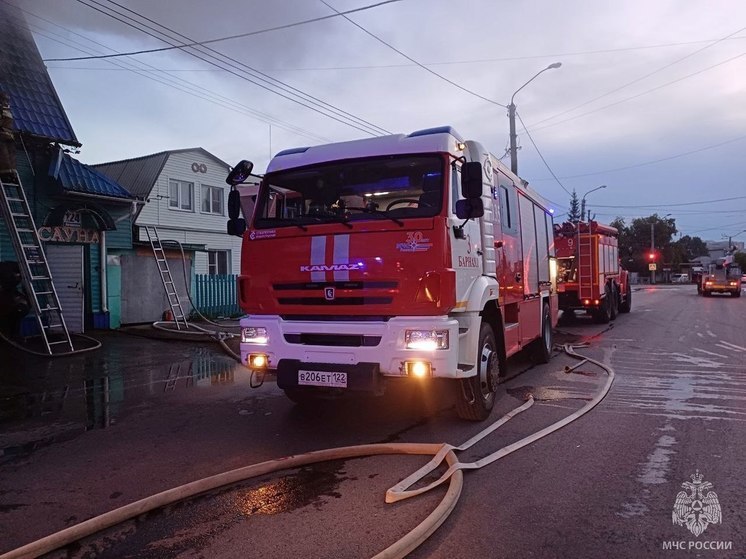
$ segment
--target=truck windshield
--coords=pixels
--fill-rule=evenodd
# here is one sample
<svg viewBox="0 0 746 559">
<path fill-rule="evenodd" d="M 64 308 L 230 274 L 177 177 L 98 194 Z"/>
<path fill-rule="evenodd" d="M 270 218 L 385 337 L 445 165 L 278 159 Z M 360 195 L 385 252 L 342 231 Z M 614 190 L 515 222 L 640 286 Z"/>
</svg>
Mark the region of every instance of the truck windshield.
<svg viewBox="0 0 746 559">
<path fill-rule="evenodd" d="M 406 218 L 435 216 L 440 213 L 443 203 L 443 189 L 445 160 L 437 155 L 409 155 L 330 163 L 297 169 L 268 173 L 265 177 L 258 196 L 254 222 L 256 228 L 273 228 L 287 226 L 307 226 L 321 223 L 340 222 L 389 219 L 398 223 Z"/>
</svg>

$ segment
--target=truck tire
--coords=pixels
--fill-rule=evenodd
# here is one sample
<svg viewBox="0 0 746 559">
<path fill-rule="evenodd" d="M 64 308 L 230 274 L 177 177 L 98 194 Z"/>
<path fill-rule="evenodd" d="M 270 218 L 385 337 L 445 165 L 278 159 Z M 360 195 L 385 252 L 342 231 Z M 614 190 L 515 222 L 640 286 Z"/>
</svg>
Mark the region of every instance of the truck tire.
<svg viewBox="0 0 746 559">
<path fill-rule="evenodd" d="M 624 299 L 620 302 L 619 307 L 619 313 L 628 313 L 631 311 L 632 303 L 632 293 L 631 286 L 628 282 L 626 285 Z"/>
<path fill-rule="evenodd" d="M 541 334 L 540 338 L 534 341 L 531 347 L 531 356 L 534 362 L 542 364 L 547 364 L 550 360 L 553 346 L 552 335 L 551 317 L 549 304 L 545 303 L 542 310 L 542 315 Z"/>
<path fill-rule="evenodd" d="M 608 283 L 605 288 L 605 295 L 602 302 L 600 307 L 594 311 L 594 318 L 596 322 L 602 324 L 606 324 L 610 322 L 611 318 L 611 290 Z"/>
<path fill-rule="evenodd" d="M 460 418 L 473 421 L 481 421 L 487 418 L 490 414 L 495 402 L 498 379 L 500 372 L 500 361 L 496 339 L 492 328 L 487 322 L 482 322 L 480 329 L 479 340 L 477 351 L 477 375 L 455 381 L 458 388 L 456 407 L 457 413 Z"/>
</svg>

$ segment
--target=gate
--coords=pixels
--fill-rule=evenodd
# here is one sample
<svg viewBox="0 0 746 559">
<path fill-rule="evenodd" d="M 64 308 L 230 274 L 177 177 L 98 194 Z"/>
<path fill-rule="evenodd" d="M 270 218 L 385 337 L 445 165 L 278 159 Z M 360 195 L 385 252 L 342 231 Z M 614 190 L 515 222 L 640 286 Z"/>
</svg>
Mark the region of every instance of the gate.
<svg viewBox="0 0 746 559">
<path fill-rule="evenodd" d="M 232 274 L 224 275 L 195 274 L 195 286 L 193 297 L 195 305 L 200 312 L 210 318 L 235 316 L 241 314 L 237 297 L 237 275 Z"/>
</svg>

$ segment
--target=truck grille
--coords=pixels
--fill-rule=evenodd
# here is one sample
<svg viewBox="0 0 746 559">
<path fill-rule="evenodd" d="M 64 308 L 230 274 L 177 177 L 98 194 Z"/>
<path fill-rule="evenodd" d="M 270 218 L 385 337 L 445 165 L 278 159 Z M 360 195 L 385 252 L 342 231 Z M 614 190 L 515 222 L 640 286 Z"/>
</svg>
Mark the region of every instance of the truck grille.
<svg viewBox="0 0 746 559">
<path fill-rule="evenodd" d="M 330 334 L 302 333 L 304 334 L 285 334 L 284 337 L 288 343 L 304 345 L 325 346 L 364 347 L 374 347 L 379 345 L 381 340 L 381 336 L 360 335 Z"/>
<path fill-rule="evenodd" d="M 278 305 L 315 306 L 352 306 L 375 305 L 388 305 L 392 303 L 395 295 L 398 291 L 399 285 L 397 281 L 381 280 L 377 281 L 339 281 L 319 282 L 273 283 L 273 289 Z M 326 299 L 324 290 L 328 288 L 334 288 L 335 294 L 334 299 Z"/>
</svg>

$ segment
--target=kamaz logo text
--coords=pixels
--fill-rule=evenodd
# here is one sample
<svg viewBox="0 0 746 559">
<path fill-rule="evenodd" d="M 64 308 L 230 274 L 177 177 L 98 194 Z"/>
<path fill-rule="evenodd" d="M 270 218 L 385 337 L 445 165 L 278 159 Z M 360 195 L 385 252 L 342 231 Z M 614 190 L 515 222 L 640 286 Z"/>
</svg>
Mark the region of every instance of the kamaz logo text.
<svg viewBox="0 0 746 559">
<path fill-rule="evenodd" d="M 300 266 L 300 272 L 315 272 L 338 271 L 343 271 L 358 270 L 362 268 L 357 264 L 334 264 L 330 265 L 308 265 Z"/>
</svg>

